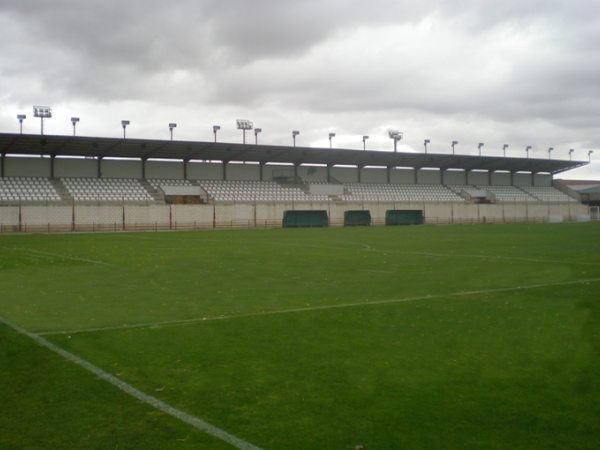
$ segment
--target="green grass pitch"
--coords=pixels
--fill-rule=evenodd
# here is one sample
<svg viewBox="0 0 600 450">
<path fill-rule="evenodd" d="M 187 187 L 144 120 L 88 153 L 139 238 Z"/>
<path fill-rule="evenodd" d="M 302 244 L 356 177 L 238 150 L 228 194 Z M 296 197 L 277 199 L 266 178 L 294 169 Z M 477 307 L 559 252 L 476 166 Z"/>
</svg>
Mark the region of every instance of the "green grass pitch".
<svg viewBox="0 0 600 450">
<path fill-rule="evenodd" d="M 363 449 L 600 449 L 600 223 L 433 227 L 390 227 L 60 235 L 0 236 L 0 317 L 49 341 L 145 393 L 264 450 Z M 230 445 L 146 404 L 0 322 L 0 449 L 233 449 Z"/>
</svg>

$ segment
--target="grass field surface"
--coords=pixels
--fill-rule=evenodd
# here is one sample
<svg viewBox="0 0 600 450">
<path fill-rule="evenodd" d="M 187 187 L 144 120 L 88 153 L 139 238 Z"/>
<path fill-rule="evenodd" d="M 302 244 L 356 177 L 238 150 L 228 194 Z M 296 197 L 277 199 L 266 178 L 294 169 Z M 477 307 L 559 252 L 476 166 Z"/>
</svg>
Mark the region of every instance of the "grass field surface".
<svg viewBox="0 0 600 450">
<path fill-rule="evenodd" d="M 141 401 L 34 340 L 42 339 L 135 389 L 238 438 L 243 443 L 265 450 L 350 449 L 362 444 L 365 449 L 598 449 L 600 440 L 600 223 L 431 227 L 392 227 L 60 235 L 0 236 L 0 395 L 0 449 L 68 448 L 79 449 L 195 448 L 231 449 L 236 447 Z"/>
</svg>

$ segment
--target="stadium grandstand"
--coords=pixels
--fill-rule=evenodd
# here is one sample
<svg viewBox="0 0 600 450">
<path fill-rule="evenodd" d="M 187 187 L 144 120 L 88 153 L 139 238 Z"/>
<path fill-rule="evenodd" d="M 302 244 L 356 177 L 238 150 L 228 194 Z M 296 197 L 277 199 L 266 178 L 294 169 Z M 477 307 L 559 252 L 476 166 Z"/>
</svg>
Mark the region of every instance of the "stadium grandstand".
<svg viewBox="0 0 600 450">
<path fill-rule="evenodd" d="M 327 211 L 328 225 L 342 226 L 349 211 L 368 211 L 371 225 L 385 225 L 388 210 L 418 211 L 424 224 L 439 224 L 579 221 L 597 217 L 597 184 L 583 191 L 553 177 L 589 162 L 566 160 L 311 148 L 228 143 L 10 134 L 0 134 L 0 233 L 25 232 L 98 231 L 280 227 L 286 211 Z"/>
</svg>

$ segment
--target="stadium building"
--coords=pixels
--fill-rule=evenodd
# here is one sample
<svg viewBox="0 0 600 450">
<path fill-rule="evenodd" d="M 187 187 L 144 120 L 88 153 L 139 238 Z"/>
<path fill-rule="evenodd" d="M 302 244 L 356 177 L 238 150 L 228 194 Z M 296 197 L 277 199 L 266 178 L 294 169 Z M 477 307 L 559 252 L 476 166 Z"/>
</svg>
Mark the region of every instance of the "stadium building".
<svg viewBox="0 0 600 450">
<path fill-rule="evenodd" d="M 579 221 L 597 218 L 598 207 L 589 201 L 589 194 L 571 188 L 553 179 L 558 174 L 588 164 L 581 161 L 547 159 L 351 150 L 208 142 L 10 134 L 0 134 L 0 233 L 35 232 L 214 229 L 219 228 L 254 228 L 292 226 L 503 223 Z"/>
</svg>

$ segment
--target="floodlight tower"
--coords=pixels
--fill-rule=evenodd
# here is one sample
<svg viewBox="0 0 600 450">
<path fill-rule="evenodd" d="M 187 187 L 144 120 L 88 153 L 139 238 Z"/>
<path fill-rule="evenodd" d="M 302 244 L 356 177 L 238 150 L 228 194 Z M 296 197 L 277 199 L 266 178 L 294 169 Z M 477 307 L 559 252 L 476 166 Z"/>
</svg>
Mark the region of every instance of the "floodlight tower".
<svg viewBox="0 0 600 450">
<path fill-rule="evenodd" d="M 390 138 L 394 140 L 394 152 L 397 152 L 397 142 L 401 140 L 403 136 L 403 133 L 396 130 L 388 130 L 389 138 Z"/>
<path fill-rule="evenodd" d="M 71 120 L 73 127 L 73 136 L 76 136 L 76 124 L 81 120 L 77 117 L 72 117 Z"/>
<path fill-rule="evenodd" d="M 258 143 L 258 133 L 262 132 L 262 129 L 260 128 L 255 128 L 254 132 L 255 136 L 255 145 L 259 144 Z"/>
<path fill-rule="evenodd" d="M 44 118 L 51 118 L 52 116 L 52 111 L 50 107 L 46 106 L 35 106 L 33 107 L 34 117 L 39 117 L 41 120 L 41 135 L 45 134 L 44 133 Z"/>
<path fill-rule="evenodd" d="M 505 156 L 506 158 L 506 150 L 509 146 L 508 144 L 504 144 L 503 147 L 504 158 Z"/>
<path fill-rule="evenodd" d="M 455 145 L 459 144 L 458 143 L 458 141 L 452 141 L 452 153 L 454 156 L 455 152 Z"/>
<path fill-rule="evenodd" d="M 334 133 L 329 133 L 330 149 L 332 148 L 332 138 L 336 136 L 336 134 Z"/>
<path fill-rule="evenodd" d="M 220 130 L 220 126 L 216 125 L 214 127 L 213 125 L 214 140 L 215 144 L 217 141 L 217 131 Z"/>
<path fill-rule="evenodd" d="M 126 128 L 130 123 L 130 121 L 128 120 L 122 120 L 121 123 L 123 128 L 124 136 L 124 140 L 126 137 Z"/>
<path fill-rule="evenodd" d="M 531 146 L 527 146 L 526 148 L 527 158 L 529 158 L 529 151 L 532 147 Z"/>
<path fill-rule="evenodd" d="M 25 114 L 20 114 L 16 116 L 19 121 L 20 125 L 20 134 L 22 134 L 22 128 L 23 120 L 27 119 Z"/>
<path fill-rule="evenodd" d="M 589 150 L 588 153 L 589 164 L 590 162 L 591 164 L 591 155 L 593 152 L 593 150 Z"/>
<path fill-rule="evenodd" d="M 485 146 L 484 145 L 484 143 L 480 143 L 478 144 L 479 156 L 481 156 L 481 147 Z"/>
<path fill-rule="evenodd" d="M 572 160 L 572 155 L 574 151 L 574 149 L 570 149 L 569 152 L 569 159 Z"/>
<path fill-rule="evenodd" d="M 427 144 L 431 143 L 430 142 L 430 140 L 429 139 L 425 139 L 424 142 L 425 153 L 427 154 Z"/>
<path fill-rule="evenodd" d="M 252 130 L 253 128 L 253 123 L 248 120 L 242 119 L 236 119 L 237 129 L 241 129 L 243 132 L 243 144 L 245 145 L 246 140 L 245 139 L 246 134 L 246 130 Z"/>
<path fill-rule="evenodd" d="M 549 155 L 549 159 L 551 159 L 551 152 L 555 149 L 552 147 L 551 146 L 548 150 Z"/>
<path fill-rule="evenodd" d="M 175 123 L 169 123 L 170 136 L 171 140 L 172 142 L 173 140 L 173 129 L 177 127 L 177 124 Z"/>
<path fill-rule="evenodd" d="M 365 135 L 362 139 L 363 143 L 363 150 L 366 151 L 366 140 L 370 139 L 368 138 L 370 137 Z"/>
<path fill-rule="evenodd" d="M 293 139 L 294 147 L 296 147 L 296 136 L 297 136 L 301 133 L 298 131 L 292 131 L 292 135 Z"/>
</svg>

